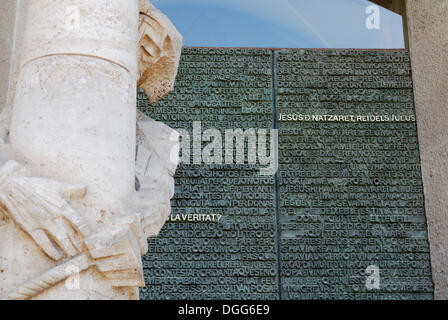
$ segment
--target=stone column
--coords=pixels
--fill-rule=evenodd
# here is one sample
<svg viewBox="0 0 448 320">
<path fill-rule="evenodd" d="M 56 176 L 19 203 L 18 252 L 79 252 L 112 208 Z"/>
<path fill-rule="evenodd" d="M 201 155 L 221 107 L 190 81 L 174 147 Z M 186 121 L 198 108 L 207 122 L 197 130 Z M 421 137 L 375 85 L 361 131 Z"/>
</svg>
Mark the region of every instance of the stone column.
<svg viewBox="0 0 448 320">
<path fill-rule="evenodd" d="M 41 174 L 61 180 L 87 184 L 89 190 L 88 199 L 93 203 L 116 207 L 124 199 L 128 199 L 134 187 L 135 165 L 135 144 L 137 61 L 139 9 L 137 0 L 130 1 L 116 0 L 80 1 L 67 0 L 62 1 L 36 0 L 30 2 L 19 77 L 10 130 L 10 142 L 15 159 L 39 168 Z"/>
<path fill-rule="evenodd" d="M 448 51 L 448 2 L 444 0 L 406 0 L 407 19 L 414 87 L 420 150 L 422 166 L 431 255 L 436 299 L 448 299 L 448 194 L 447 190 L 448 176 Z"/>
</svg>

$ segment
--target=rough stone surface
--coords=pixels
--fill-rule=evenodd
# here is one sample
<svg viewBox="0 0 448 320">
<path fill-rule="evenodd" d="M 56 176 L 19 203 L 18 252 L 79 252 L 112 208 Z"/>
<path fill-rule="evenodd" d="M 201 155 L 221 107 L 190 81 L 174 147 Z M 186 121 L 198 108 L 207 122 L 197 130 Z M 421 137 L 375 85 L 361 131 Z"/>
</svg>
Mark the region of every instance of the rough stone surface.
<svg viewBox="0 0 448 320">
<path fill-rule="evenodd" d="M 448 64 L 448 2 L 443 0 L 407 0 L 407 9 L 408 29 L 414 85 L 416 112 L 425 192 L 426 210 L 428 221 L 429 234 L 434 282 L 436 299 L 448 299 L 448 195 L 446 191 L 448 166 L 447 162 L 448 134 L 447 126 L 448 120 Z"/>
<path fill-rule="evenodd" d="M 153 104 L 160 99 L 173 90 L 178 68 L 182 45 L 182 38 L 169 19 L 158 10 L 153 7 L 147 0 L 140 0 L 140 18 L 139 29 L 140 37 L 139 60 L 139 78 L 138 86 L 144 89 L 149 99 Z"/>
</svg>

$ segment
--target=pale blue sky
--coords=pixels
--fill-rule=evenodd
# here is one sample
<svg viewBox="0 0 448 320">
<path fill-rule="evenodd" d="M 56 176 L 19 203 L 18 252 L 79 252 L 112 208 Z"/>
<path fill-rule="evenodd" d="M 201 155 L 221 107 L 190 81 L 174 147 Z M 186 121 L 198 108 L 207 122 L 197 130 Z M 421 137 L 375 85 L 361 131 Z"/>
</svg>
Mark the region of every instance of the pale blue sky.
<svg viewBox="0 0 448 320">
<path fill-rule="evenodd" d="M 393 12 L 380 8 L 380 30 L 368 30 L 364 24 L 368 16 L 365 11 L 371 3 L 365 0 L 152 0 L 153 4 L 170 18 L 184 37 L 184 45 L 191 46 L 257 47 L 298 48 L 403 48 L 404 44 L 401 17 Z"/>
</svg>

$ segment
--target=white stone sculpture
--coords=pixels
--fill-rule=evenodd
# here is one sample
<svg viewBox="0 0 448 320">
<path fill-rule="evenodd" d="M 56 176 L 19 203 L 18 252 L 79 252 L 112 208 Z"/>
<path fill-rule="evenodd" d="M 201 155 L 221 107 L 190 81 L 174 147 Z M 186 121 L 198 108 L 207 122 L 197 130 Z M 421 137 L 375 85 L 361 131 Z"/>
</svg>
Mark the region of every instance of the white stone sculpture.
<svg viewBox="0 0 448 320">
<path fill-rule="evenodd" d="M 0 162 L 0 299 L 138 299 L 138 287 L 144 286 L 141 255 L 147 252 L 147 238 L 158 234 L 170 212 L 170 200 L 174 193 L 174 175 L 177 165 L 178 133 L 162 123 L 151 120 L 136 111 L 136 86 L 142 87 L 153 104 L 173 89 L 182 47 L 182 38 L 170 21 L 146 0 L 98 0 L 92 1 L 70 0 L 34 0 L 29 2 L 27 24 L 13 108 L 6 109 L 1 117 Z M 79 13 L 74 25 L 65 13 Z"/>
</svg>

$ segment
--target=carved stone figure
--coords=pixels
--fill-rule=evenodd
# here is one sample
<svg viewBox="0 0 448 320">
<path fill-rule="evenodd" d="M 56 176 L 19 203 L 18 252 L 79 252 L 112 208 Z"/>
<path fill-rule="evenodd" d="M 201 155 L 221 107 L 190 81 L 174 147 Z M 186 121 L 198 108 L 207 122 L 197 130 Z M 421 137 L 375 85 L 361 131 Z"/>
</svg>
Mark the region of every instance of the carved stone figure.
<svg viewBox="0 0 448 320">
<path fill-rule="evenodd" d="M 141 257 L 147 250 L 147 238 L 156 236 L 170 213 L 170 200 L 174 192 L 173 176 L 177 167 L 178 133 L 167 126 L 136 112 L 136 86 L 143 88 L 153 104 L 173 89 L 181 52 L 182 38 L 168 18 L 145 0 L 101 0 L 91 1 L 69 0 L 34 0 L 29 2 L 27 24 L 14 103 L 1 116 L 0 163 L 0 299 L 138 299 L 138 287 L 144 285 Z M 67 17 L 66 12 L 80 14 L 74 25 Z"/>
</svg>

